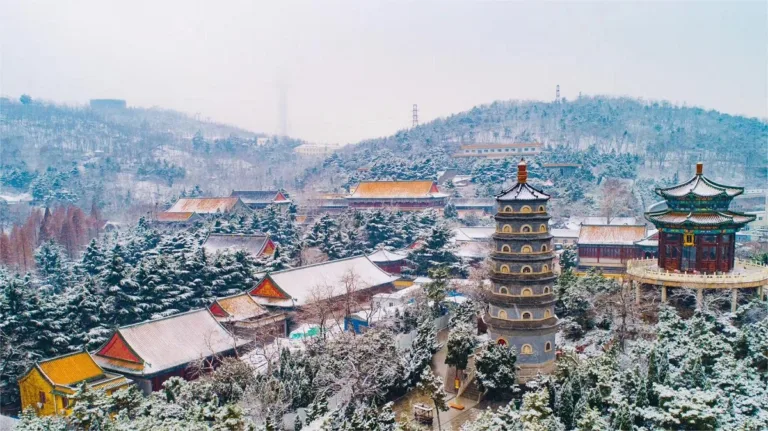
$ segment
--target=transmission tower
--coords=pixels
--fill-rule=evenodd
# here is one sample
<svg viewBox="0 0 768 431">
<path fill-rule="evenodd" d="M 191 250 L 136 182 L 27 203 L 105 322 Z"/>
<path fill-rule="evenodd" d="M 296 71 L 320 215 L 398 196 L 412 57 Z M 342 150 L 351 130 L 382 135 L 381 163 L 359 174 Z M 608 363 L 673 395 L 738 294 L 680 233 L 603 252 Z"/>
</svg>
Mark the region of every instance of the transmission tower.
<svg viewBox="0 0 768 431">
<path fill-rule="evenodd" d="M 413 104 L 412 119 L 412 127 L 414 128 L 418 126 L 418 111 L 417 104 Z"/>
<path fill-rule="evenodd" d="M 561 99 L 560 98 L 560 88 L 559 83 L 556 87 L 556 100 L 555 98 L 556 103 L 559 103 Z"/>
</svg>

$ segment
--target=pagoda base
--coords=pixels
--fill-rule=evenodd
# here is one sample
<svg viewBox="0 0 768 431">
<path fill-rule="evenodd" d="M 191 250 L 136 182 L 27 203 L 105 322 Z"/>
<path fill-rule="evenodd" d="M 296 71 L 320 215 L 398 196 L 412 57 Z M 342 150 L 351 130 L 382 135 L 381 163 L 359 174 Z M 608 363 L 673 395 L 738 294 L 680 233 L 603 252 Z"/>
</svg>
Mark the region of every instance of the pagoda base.
<svg viewBox="0 0 768 431">
<path fill-rule="evenodd" d="M 531 365 L 522 364 L 518 365 L 517 380 L 519 384 L 524 384 L 536 378 L 539 374 L 546 375 L 550 375 L 554 373 L 556 366 L 556 362 L 554 359 L 541 364 Z"/>
</svg>

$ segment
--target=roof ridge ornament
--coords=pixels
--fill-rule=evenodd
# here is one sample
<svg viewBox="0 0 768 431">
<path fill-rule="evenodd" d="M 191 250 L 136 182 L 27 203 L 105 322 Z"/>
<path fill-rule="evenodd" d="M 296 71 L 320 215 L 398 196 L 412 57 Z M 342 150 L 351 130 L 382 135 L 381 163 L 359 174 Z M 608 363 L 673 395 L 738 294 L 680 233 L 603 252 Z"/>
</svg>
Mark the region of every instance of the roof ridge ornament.
<svg viewBox="0 0 768 431">
<path fill-rule="evenodd" d="M 518 183 L 523 184 L 527 183 L 527 165 L 523 157 L 520 162 L 518 164 L 518 171 L 517 173 Z"/>
</svg>

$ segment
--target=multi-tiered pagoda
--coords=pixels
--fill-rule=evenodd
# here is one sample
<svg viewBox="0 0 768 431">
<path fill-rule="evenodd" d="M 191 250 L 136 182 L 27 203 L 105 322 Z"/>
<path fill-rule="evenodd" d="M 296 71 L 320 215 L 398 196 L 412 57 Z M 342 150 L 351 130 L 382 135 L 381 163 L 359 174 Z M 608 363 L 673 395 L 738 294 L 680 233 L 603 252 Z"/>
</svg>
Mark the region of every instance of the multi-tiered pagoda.
<svg viewBox="0 0 768 431">
<path fill-rule="evenodd" d="M 667 188 L 657 188 L 655 192 L 666 200 L 666 209 L 646 213 L 646 218 L 659 229 L 659 242 L 658 267 L 669 271 L 711 273 L 731 271 L 734 267 L 735 233 L 748 223 L 754 220 L 755 216 L 728 210 L 732 199 L 743 192 L 743 188 L 718 184 L 703 176 L 703 163 L 698 163 L 696 167 L 696 175 L 685 183 Z"/>
<path fill-rule="evenodd" d="M 498 344 L 511 345 L 517 350 L 520 382 L 524 382 L 536 376 L 537 372 L 548 373 L 554 369 L 555 355 L 554 347 L 558 320 L 554 313 L 555 298 L 553 292 L 554 284 L 552 238 L 548 228 L 549 217 L 546 206 L 550 196 L 527 184 L 527 165 L 523 160 L 518 166 L 518 182 L 511 188 L 497 195 L 496 231 L 493 236 L 494 247 L 491 257 L 493 268 L 491 279 L 493 291 L 489 294 L 487 315 L 483 316 L 491 336 Z"/>
</svg>

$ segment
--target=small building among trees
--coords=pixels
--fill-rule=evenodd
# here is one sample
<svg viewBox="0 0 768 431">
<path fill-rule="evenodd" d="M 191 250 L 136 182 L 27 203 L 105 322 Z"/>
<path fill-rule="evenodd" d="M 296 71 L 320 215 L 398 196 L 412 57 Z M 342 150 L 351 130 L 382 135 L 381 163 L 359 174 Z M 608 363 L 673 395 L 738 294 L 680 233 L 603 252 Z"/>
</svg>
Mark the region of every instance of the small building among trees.
<svg viewBox="0 0 768 431">
<path fill-rule="evenodd" d="M 200 372 L 215 367 L 222 357 L 235 355 L 237 350 L 250 342 L 237 337 L 227 331 L 207 309 L 199 309 L 159 319 L 147 321 L 118 328 L 104 345 L 94 353 L 94 360 L 105 370 L 124 375 L 134 381 L 147 394 L 162 388 L 162 384 L 171 377 L 178 376 L 190 380 L 197 378 Z"/>
<path fill-rule="evenodd" d="M 252 298 L 247 292 L 216 299 L 209 305 L 209 310 L 216 320 L 237 336 L 251 336 L 257 332 L 266 336 L 265 338 L 283 337 L 287 336 L 286 314 L 282 313 L 271 313 Z"/>
<path fill-rule="evenodd" d="M 286 206 L 291 204 L 291 200 L 286 195 L 283 191 L 277 190 L 233 190 L 230 195 L 232 197 L 239 197 L 250 209 L 263 209 L 270 205 L 279 205 Z"/>
<path fill-rule="evenodd" d="M 646 225 L 582 225 L 578 240 L 578 254 L 579 258 L 578 271 L 585 272 L 593 268 L 597 268 L 608 274 L 620 274 L 625 271 L 627 261 L 644 257 L 645 250 L 638 243 L 646 237 Z"/>
<path fill-rule="evenodd" d="M 19 380 L 22 410 L 32 407 L 39 416 L 50 415 L 68 415 L 72 413 L 72 406 L 71 397 L 75 394 L 82 383 L 86 384 L 89 389 L 98 390 L 104 390 L 107 394 L 131 384 L 129 380 L 118 374 L 107 373 L 99 366 L 87 352 L 83 351 L 64 355 L 38 362 Z"/>
<path fill-rule="evenodd" d="M 212 233 L 207 237 L 202 246 L 207 254 L 213 254 L 225 250 L 240 251 L 244 251 L 255 258 L 259 258 L 272 255 L 275 251 L 276 247 L 268 234 L 218 234 Z"/>
</svg>

